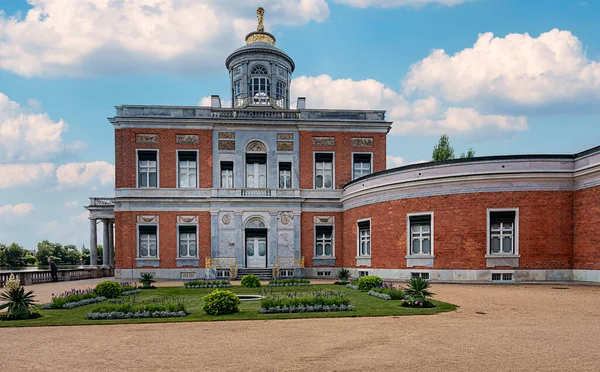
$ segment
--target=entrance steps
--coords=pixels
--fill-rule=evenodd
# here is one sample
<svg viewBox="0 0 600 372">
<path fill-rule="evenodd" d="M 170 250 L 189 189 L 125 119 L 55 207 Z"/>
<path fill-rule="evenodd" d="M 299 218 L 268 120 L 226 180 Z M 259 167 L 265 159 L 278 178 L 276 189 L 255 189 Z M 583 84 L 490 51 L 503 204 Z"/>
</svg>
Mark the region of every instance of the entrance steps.
<svg viewBox="0 0 600 372">
<path fill-rule="evenodd" d="M 238 268 L 236 279 L 236 280 L 240 280 L 243 276 L 252 274 L 257 276 L 259 279 L 264 280 L 269 280 L 273 279 L 272 273 L 272 269 L 268 268 Z"/>
</svg>

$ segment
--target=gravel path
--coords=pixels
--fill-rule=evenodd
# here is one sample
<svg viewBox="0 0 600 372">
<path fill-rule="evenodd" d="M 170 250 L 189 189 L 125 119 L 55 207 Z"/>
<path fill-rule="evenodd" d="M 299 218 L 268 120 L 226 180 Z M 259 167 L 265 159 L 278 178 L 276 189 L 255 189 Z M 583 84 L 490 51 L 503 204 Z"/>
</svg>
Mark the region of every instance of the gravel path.
<svg viewBox="0 0 600 372">
<path fill-rule="evenodd" d="M 458 311 L 430 316 L 219 322 L 27 328 L 1 328 L 0 350 L 2 370 L 51 370 L 140 371 L 163 370 L 193 371 L 197 370 L 220 371 L 258 370 L 265 371 L 372 371 L 376 370 L 451 371 L 600 371 L 600 286 L 538 285 L 471 285 L 437 284 L 433 286 L 438 299 L 460 305 Z"/>
</svg>

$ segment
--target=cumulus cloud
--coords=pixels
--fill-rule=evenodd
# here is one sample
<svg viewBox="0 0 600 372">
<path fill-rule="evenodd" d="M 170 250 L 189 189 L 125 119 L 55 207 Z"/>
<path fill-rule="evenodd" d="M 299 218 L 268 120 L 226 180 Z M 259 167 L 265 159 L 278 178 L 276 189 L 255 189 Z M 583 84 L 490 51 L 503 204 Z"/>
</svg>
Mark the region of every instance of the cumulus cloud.
<svg viewBox="0 0 600 372">
<path fill-rule="evenodd" d="M 0 92 L 0 161 L 29 161 L 44 160 L 62 153 L 75 151 L 83 147 L 82 142 L 64 143 L 63 135 L 67 129 L 67 124 L 62 120 L 54 121 L 45 113 L 35 113 L 31 107 L 22 107 L 16 102 L 9 99 L 9 97 Z"/>
<path fill-rule="evenodd" d="M 449 107 L 434 96 L 412 101 L 407 100 L 403 95 L 386 86 L 382 83 L 371 79 L 357 81 L 350 79 L 333 79 L 327 75 L 321 75 L 316 77 L 301 76 L 293 80 L 292 85 L 293 96 L 292 101 L 296 100 L 298 96 L 307 96 L 307 107 L 316 108 L 380 109 L 387 109 L 387 119 L 393 122 L 391 133 L 399 135 L 439 135 L 445 133 L 450 134 L 468 135 L 484 138 L 510 137 L 516 133 L 527 130 L 527 118 L 519 116 L 485 115 L 472 108 L 466 107 Z"/>
<path fill-rule="evenodd" d="M 226 55 L 235 48 L 243 45 L 243 36 L 256 28 L 255 10 L 259 6 L 266 7 L 265 26 L 270 32 L 276 24 L 299 25 L 312 21 L 322 21 L 329 16 L 329 9 L 325 0 L 253 0 L 249 1 L 227 0 L 79 0 L 75 1 L 53 0 L 36 0 L 28 2 L 32 5 L 24 17 L 8 17 L 0 12 L 0 68 L 25 76 L 68 75 L 72 76 L 99 75 L 111 72 L 149 72 L 170 70 L 184 73 L 199 72 L 220 68 Z"/>
<path fill-rule="evenodd" d="M 0 189 L 5 189 L 13 187 L 33 186 L 42 184 L 49 180 L 53 177 L 55 168 L 54 164 L 50 163 L 42 163 L 38 164 L 0 164 Z"/>
<path fill-rule="evenodd" d="M 430 4 L 437 4 L 441 5 L 450 6 L 466 2 L 471 0 L 333 0 L 337 3 L 345 4 L 351 6 L 360 8 L 375 7 L 382 7 L 387 8 L 391 7 L 410 6 L 416 7 Z"/>
<path fill-rule="evenodd" d="M 473 47 L 462 50 L 451 56 L 443 50 L 435 50 L 427 57 L 412 66 L 404 82 L 405 93 L 435 94 L 449 102 L 458 103 L 468 103 L 477 107 L 506 110 L 510 108 L 544 108 L 556 110 L 556 106 L 597 104 L 600 94 L 600 62 L 587 59 L 581 41 L 570 32 L 555 29 L 532 38 L 529 34 L 510 34 L 504 37 L 496 37 L 491 33 L 480 34 Z"/>
<path fill-rule="evenodd" d="M 79 206 L 79 202 L 76 200 L 72 200 L 74 201 L 68 201 L 65 203 L 65 207 L 70 208 L 74 208 Z"/>
<path fill-rule="evenodd" d="M 98 186 L 110 186 L 114 185 L 115 170 L 115 166 L 105 161 L 94 161 L 96 162 L 82 163 L 70 163 L 59 166 L 56 171 L 56 175 L 59 188 L 84 187 L 92 187 L 93 190 Z"/>
<path fill-rule="evenodd" d="M 7 204 L 9 205 L 0 206 L 0 217 L 7 217 L 5 218 L 14 217 L 21 217 L 26 215 L 33 211 L 34 207 L 32 204 L 26 203 L 21 203 L 14 205 Z"/>
<path fill-rule="evenodd" d="M 406 163 L 405 162 L 404 158 L 397 156 L 386 155 L 386 168 L 389 169 L 402 166 Z"/>
</svg>

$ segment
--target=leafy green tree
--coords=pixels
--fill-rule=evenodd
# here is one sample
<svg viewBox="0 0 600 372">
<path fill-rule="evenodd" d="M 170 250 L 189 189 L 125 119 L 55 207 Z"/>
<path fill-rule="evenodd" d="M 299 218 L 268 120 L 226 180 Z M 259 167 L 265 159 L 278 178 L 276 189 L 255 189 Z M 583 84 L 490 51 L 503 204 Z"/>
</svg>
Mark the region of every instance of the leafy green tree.
<svg viewBox="0 0 600 372">
<path fill-rule="evenodd" d="M 46 265 L 47 263 L 48 258 L 52 256 L 53 254 L 52 244 L 47 240 L 45 240 L 37 244 L 37 248 L 36 257 L 40 265 Z"/>
<path fill-rule="evenodd" d="M 475 151 L 471 148 L 470 147 L 466 154 L 463 152 L 461 153 L 460 158 L 471 158 L 475 157 Z"/>
<path fill-rule="evenodd" d="M 90 249 L 83 247 L 82 252 L 83 265 L 90 265 Z M 103 253 L 103 249 L 102 245 L 98 245 L 98 263 L 102 263 Z"/>
<path fill-rule="evenodd" d="M 6 246 L 4 244 L 0 243 L 0 267 L 4 267 L 7 266 L 6 258 L 5 253 Z"/>
<path fill-rule="evenodd" d="M 4 249 L 4 253 L 7 265 L 7 266 L 12 267 L 19 267 L 27 265 L 25 257 L 28 252 L 21 246 L 14 242 L 9 246 Z"/>
<path fill-rule="evenodd" d="M 444 133 L 440 138 L 440 139 L 437 145 L 435 145 L 432 156 L 432 161 L 443 161 L 453 159 L 455 158 L 454 153 L 454 149 L 450 146 L 449 137 Z"/>
<path fill-rule="evenodd" d="M 75 245 L 66 245 L 62 248 L 64 248 L 64 254 L 65 254 L 62 258 L 61 262 L 65 264 L 73 265 L 77 265 L 79 264 L 82 257 L 82 253 L 80 252 L 79 251 Z"/>
</svg>

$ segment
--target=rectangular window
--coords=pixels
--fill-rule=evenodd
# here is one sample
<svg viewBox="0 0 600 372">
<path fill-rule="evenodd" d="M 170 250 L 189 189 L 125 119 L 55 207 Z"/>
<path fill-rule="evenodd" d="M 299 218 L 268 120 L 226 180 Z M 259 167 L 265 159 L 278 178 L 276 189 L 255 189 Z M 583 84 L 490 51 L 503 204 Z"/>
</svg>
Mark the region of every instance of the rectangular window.
<svg viewBox="0 0 600 372">
<path fill-rule="evenodd" d="M 489 218 L 490 254 L 515 254 L 515 244 L 516 226 L 515 222 L 516 218 L 516 211 L 490 211 Z"/>
<path fill-rule="evenodd" d="M 233 188 L 233 162 L 224 161 L 222 162 L 221 163 L 221 188 Z"/>
<path fill-rule="evenodd" d="M 197 188 L 197 152 L 193 151 L 178 151 L 178 180 L 180 188 Z"/>
<path fill-rule="evenodd" d="M 359 246 L 358 253 L 359 257 L 371 257 L 371 243 L 370 224 L 370 220 L 364 221 L 358 222 L 358 242 Z"/>
<path fill-rule="evenodd" d="M 333 153 L 315 153 L 315 189 L 333 189 Z"/>
<path fill-rule="evenodd" d="M 423 272 L 412 272 L 411 274 L 411 278 L 420 278 L 429 280 L 429 273 Z"/>
<path fill-rule="evenodd" d="M 371 168 L 371 154 L 353 154 L 353 179 L 355 179 L 368 175 L 372 173 Z"/>
<path fill-rule="evenodd" d="M 246 188 L 267 188 L 266 175 L 266 154 L 246 154 L 246 171 L 247 179 Z"/>
<path fill-rule="evenodd" d="M 234 93 L 235 97 L 237 97 L 241 95 L 241 80 L 236 80 L 234 84 Z"/>
<path fill-rule="evenodd" d="M 280 163 L 279 164 L 279 188 L 285 189 L 289 189 L 292 187 L 291 184 L 291 163 L 287 162 L 282 162 Z"/>
<path fill-rule="evenodd" d="M 432 255 L 432 239 L 431 216 L 430 214 L 427 215 L 421 215 L 409 216 L 410 230 L 410 255 Z"/>
<path fill-rule="evenodd" d="M 281 100 L 285 100 L 286 96 L 286 84 L 283 82 L 282 81 L 278 81 L 276 87 L 276 99 Z"/>
<path fill-rule="evenodd" d="M 196 226 L 179 226 L 179 257 L 197 257 L 197 230 Z"/>
<path fill-rule="evenodd" d="M 139 258 L 157 258 L 158 256 L 157 226 L 139 226 Z"/>
<path fill-rule="evenodd" d="M 333 257 L 333 226 L 315 226 L 315 245 L 316 243 L 315 252 L 315 257 Z"/>
<path fill-rule="evenodd" d="M 153 150 L 139 150 L 138 153 L 138 187 L 144 187 L 157 188 L 157 174 L 158 170 L 157 165 L 157 157 L 158 159 L 157 151 Z"/>
<path fill-rule="evenodd" d="M 367 271 L 358 271 L 359 277 L 361 277 L 368 276 L 369 274 L 369 272 Z"/>
</svg>

